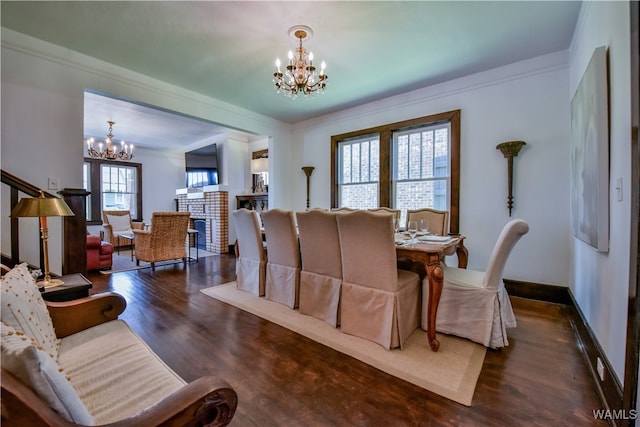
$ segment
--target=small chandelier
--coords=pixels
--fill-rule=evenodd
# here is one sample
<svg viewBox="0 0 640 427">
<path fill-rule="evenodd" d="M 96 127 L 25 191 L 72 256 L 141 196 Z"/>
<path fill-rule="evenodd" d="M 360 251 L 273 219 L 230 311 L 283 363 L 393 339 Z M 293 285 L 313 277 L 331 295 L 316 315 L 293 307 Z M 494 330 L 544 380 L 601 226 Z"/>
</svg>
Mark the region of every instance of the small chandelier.
<svg viewBox="0 0 640 427">
<path fill-rule="evenodd" d="M 280 70 L 281 63 L 278 57 L 275 63 L 277 70 L 274 74 L 273 82 L 275 86 L 276 91 L 294 99 L 301 93 L 306 96 L 313 95 L 317 93 L 324 93 L 328 76 L 325 72 L 326 65 L 324 61 L 321 64 L 321 69 L 319 74 L 316 73 L 316 68 L 313 64 L 313 53 L 306 50 L 302 44 L 304 40 L 309 41 L 313 35 L 313 31 L 307 26 L 301 25 L 297 25 L 290 28 L 288 32 L 289 36 L 293 36 L 299 40 L 299 45 L 296 51 L 296 55 L 291 51 L 288 52 L 288 64 L 284 73 Z"/>
<path fill-rule="evenodd" d="M 108 133 L 104 145 L 102 142 L 98 143 L 98 149 L 96 150 L 93 145 L 94 143 L 94 138 L 92 137 L 87 140 L 87 144 L 88 154 L 93 157 L 110 160 L 131 160 L 133 157 L 133 144 L 127 144 L 123 141 L 120 142 L 120 151 L 117 151 L 113 144 L 113 139 L 112 128 L 115 123 L 114 121 L 106 121 L 109 125 Z"/>
</svg>

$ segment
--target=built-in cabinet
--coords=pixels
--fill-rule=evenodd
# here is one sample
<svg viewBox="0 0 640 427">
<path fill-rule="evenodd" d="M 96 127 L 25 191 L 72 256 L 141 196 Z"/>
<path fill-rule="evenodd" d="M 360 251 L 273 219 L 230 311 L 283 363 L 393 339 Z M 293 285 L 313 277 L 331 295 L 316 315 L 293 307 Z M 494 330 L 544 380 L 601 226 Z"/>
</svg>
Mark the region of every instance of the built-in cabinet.
<svg viewBox="0 0 640 427">
<path fill-rule="evenodd" d="M 236 195 L 236 205 L 237 209 L 244 208 L 258 211 L 259 212 L 268 209 L 268 193 L 253 193 L 255 194 L 240 195 Z"/>
</svg>

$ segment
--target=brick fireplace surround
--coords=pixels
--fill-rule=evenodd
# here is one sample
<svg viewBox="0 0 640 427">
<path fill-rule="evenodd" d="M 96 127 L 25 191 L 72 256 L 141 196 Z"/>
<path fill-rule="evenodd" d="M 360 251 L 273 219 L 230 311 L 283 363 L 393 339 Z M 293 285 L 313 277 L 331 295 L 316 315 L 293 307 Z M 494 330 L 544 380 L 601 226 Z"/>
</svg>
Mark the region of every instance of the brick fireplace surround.
<svg viewBox="0 0 640 427">
<path fill-rule="evenodd" d="M 194 189 L 180 189 L 176 191 L 178 211 L 191 213 L 190 223 L 189 228 L 193 228 L 193 221 L 201 219 L 205 221 L 206 225 L 206 250 L 215 253 L 227 253 L 229 249 L 228 238 L 229 232 L 228 209 L 228 192 L 224 191 L 208 191 L 207 187 L 203 187 L 202 191 L 190 192 Z"/>
</svg>

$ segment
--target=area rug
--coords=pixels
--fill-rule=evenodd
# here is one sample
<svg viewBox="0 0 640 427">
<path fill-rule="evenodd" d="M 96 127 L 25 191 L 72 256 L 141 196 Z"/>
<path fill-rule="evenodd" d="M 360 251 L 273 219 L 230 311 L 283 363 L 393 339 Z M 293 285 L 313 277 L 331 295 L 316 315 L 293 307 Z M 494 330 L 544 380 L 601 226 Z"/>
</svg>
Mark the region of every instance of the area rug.
<svg viewBox="0 0 640 427">
<path fill-rule="evenodd" d="M 119 272 L 137 270 L 151 268 L 150 263 L 141 261 L 139 267 L 137 264 L 136 266 L 135 255 L 132 261 L 130 249 L 121 248 L 119 255 L 116 249 L 113 254 L 112 261 L 112 268 L 109 270 L 101 270 L 100 272 L 106 275 Z M 156 268 L 169 265 L 182 264 L 182 260 L 172 260 L 170 261 L 158 262 L 155 264 Z M 198 252 L 198 258 L 202 258 L 215 255 L 215 253 L 200 249 Z M 195 251 L 192 247 L 191 257 L 192 256 L 191 262 L 195 262 Z"/>
<path fill-rule="evenodd" d="M 375 343 L 343 333 L 325 322 L 310 316 L 304 315 L 281 304 L 272 302 L 243 291 L 238 290 L 235 281 L 201 290 L 204 294 L 277 324 L 350 356 L 392 375 L 466 406 L 471 406 L 474 391 L 483 363 L 486 351 L 485 347 L 460 338 L 439 334 L 440 347 L 438 352 L 433 352 L 427 344 L 426 332 L 418 329 L 409 337 L 403 349 L 387 350 Z"/>
</svg>

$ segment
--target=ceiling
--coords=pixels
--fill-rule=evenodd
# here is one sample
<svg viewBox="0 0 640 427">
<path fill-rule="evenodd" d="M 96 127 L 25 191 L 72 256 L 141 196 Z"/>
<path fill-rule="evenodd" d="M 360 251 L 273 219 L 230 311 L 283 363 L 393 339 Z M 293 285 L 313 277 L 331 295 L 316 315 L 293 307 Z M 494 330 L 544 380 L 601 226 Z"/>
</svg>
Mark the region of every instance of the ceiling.
<svg viewBox="0 0 640 427">
<path fill-rule="evenodd" d="M 198 1 L 120 2 L 84 1 L 24 2 L 4 1 L 0 3 L 2 26 L 56 44 L 146 75 L 288 123 L 296 122 L 408 91 L 568 48 L 581 6 L 580 1 L 310 1 Z M 311 26 L 315 36 L 304 45 L 314 53 L 316 64 L 323 60 L 327 63 L 328 85 L 326 94 L 293 100 L 276 93 L 272 82 L 275 58 L 286 59 L 287 52 L 296 46 L 287 33 L 289 28 L 300 24 Z M 106 135 L 108 118 L 115 120 L 114 135 L 121 129 L 132 142 L 141 136 L 129 135 L 129 128 L 121 125 L 124 107 L 128 116 L 141 111 L 149 121 L 155 113 L 167 121 L 166 112 L 153 112 L 139 106 L 116 102 L 101 107 L 97 96 L 89 106 L 95 110 L 97 136 Z M 193 125 L 196 136 L 213 124 L 200 121 Z M 154 128 L 164 131 L 167 127 L 156 119 Z M 156 144 L 162 144 L 163 137 L 160 131 Z M 224 130 L 213 126 L 214 133 Z"/>
</svg>

